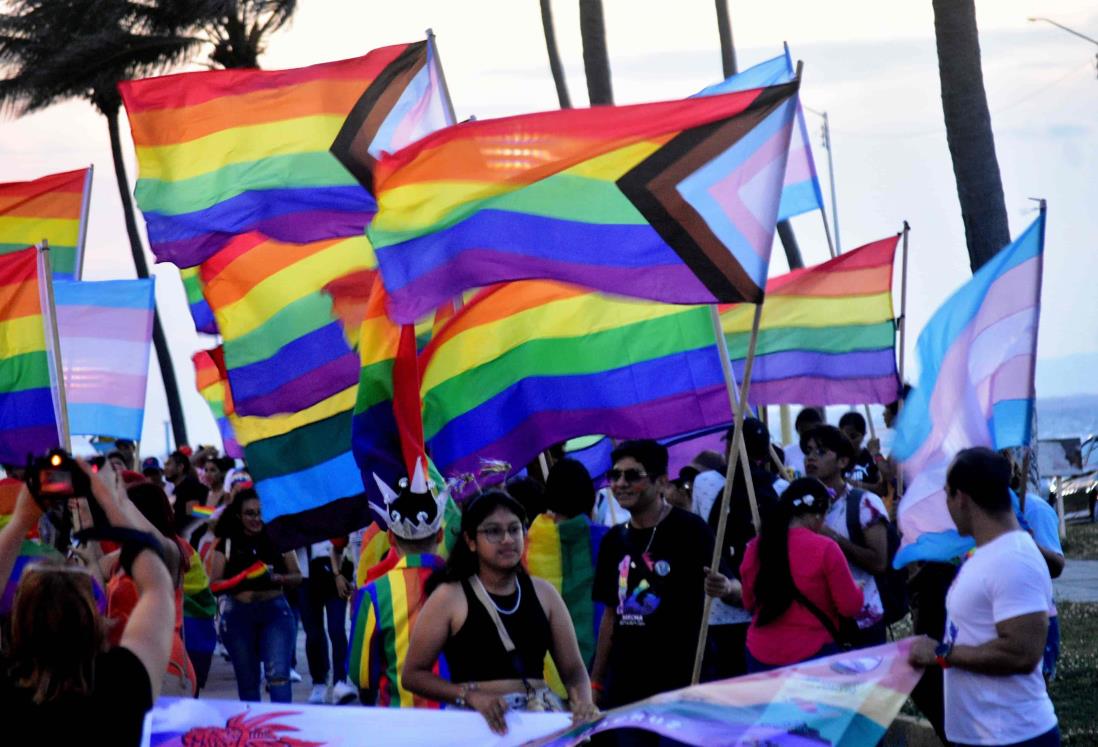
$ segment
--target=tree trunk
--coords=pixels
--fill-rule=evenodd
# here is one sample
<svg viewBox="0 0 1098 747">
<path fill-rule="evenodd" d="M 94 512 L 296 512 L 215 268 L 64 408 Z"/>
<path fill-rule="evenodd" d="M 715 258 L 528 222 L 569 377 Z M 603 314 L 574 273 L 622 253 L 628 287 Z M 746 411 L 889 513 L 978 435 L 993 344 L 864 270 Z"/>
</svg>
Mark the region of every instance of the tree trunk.
<svg viewBox="0 0 1098 747">
<path fill-rule="evenodd" d="M 583 57 L 590 103 L 592 106 L 613 104 L 610 67 L 607 47 L 603 7 L 601 0 L 580 0 L 580 27 L 583 50 Z"/>
<path fill-rule="evenodd" d="M 557 92 L 560 108 L 567 109 L 572 107 L 562 64 L 557 46 L 552 15 L 551 0 L 540 0 L 540 5 L 543 28 L 551 71 Z"/>
<path fill-rule="evenodd" d="M 971 267 L 974 272 L 1010 242 L 1008 219 L 983 80 L 974 0 L 933 0 L 942 103 L 948 143 L 952 159 Z"/>
<path fill-rule="evenodd" d="M 139 278 L 149 278 L 149 272 L 137 226 L 123 159 L 119 131 L 119 110 L 115 108 L 106 114 L 108 122 L 111 146 L 116 176 L 122 201 L 126 227 L 136 272 Z M 153 340 L 162 376 L 174 438 L 177 446 L 188 443 L 187 431 L 174 367 L 158 313 L 154 305 Z"/>
<path fill-rule="evenodd" d="M 728 5 L 729 0 L 715 0 L 717 18 L 721 50 L 723 72 L 725 79 L 738 73 Z"/>
</svg>

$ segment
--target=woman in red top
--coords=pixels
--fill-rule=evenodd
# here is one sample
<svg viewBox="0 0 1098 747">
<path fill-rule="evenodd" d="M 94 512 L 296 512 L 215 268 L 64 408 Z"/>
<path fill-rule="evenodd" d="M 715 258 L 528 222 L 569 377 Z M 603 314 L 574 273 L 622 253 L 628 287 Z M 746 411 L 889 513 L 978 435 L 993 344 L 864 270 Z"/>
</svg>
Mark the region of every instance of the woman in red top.
<svg viewBox="0 0 1098 747">
<path fill-rule="evenodd" d="M 782 495 L 777 505 L 764 517 L 759 536 L 747 545 L 741 568 L 744 607 L 754 614 L 747 635 L 748 672 L 763 671 L 836 653 L 839 649 L 833 636 L 820 618 L 826 616 L 833 630 L 838 630 L 841 618 L 853 618 L 863 607 L 863 593 L 854 581 L 842 551 L 833 540 L 818 534 L 831 501 L 826 487 L 816 478 L 802 478 L 793 482 Z"/>
</svg>

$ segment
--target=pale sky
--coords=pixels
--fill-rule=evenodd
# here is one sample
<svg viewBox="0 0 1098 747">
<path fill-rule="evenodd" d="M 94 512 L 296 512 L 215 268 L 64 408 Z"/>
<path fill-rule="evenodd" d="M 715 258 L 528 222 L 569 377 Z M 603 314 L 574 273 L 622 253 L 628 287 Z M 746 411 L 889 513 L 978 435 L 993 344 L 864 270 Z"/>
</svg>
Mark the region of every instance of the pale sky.
<svg viewBox="0 0 1098 747">
<path fill-rule="evenodd" d="M 916 335 L 939 304 L 969 276 L 963 229 L 942 119 L 931 0 L 749 3 L 729 0 L 740 69 L 779 53 L 784 40 L 805 64 L 802 100 L 808 108 L 830 112 L 842 245 L 847 250 L 899 231 L 904 218 L 911 223 L 907 357 L 912 362 Z M 1098 351 L 1098 304 L 1094 300 L 1098 219 L 1098 89 L 1094 46 L 1045 23 L 1027 23 L 1027 16 L 1041 14 L 1098 39 L 1098 10 L 1092 0 L 977 0 L 984 72 L 1012 235 L 1017 235 L 1035 216 L 1029 197 L 1046 197 L 1049 209 L 1039 354 L 1042 360 Z M 272 37 L 260 64 L 271 70 L 357 56 L 379 46 L 421 39 L 426 28 L 434 29 L 458 118 L 484 118 L 556 108 L 537 0 L 410 0 L 389 4 L 344 0 L 303 0 L 291 25 Z M 721 64 L 713 1 L 604 0 L 614 91 L 617 104 L 683 97 L 721 79 Z M 70 102 L 19 120 L 0 120 L 0 181 L 23 180 L 94 163 L 96 170 L 85 263 L 85 280 L 133 276 L 105 122 L 84 102 Z M 175 268 L 158 264 L 158 304 L 172 344 L 192 443 L 217 441 L 213 420 L 193 386 L 192 351 L 215 344 L 194 334 Z M 557 36 L 575 106 L 587 103 L 576 1 L 554 3 Z M 142 452 L 163 453 L 166 406 L 153 355 Z M 819 214 L 793 219 L 805 261 L 812 265 L 828 257 Z M 818 172 L 827 194 L 827 158 L 817 139 L 813 142 Z M 786 272 L 785 257 L 777 241 L 770 274 Z M 135 179 L 131 141 L 123 124 L 130 187 Z M 809 128 L 817 133 L 820 120 L 809 114 Z"/>
</svg>

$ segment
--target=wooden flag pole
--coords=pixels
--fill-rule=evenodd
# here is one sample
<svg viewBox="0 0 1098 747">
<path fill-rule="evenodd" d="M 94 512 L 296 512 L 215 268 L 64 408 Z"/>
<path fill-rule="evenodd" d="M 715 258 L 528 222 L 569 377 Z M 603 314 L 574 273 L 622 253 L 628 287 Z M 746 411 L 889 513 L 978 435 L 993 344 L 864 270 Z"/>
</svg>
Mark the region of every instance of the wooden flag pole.
<svg viewBox="0 0 1098 747">
<path fill-rule="evenodd" d="M 67 409 L 67 402 L 58 329 L 48 239 L 43 239 L 41 244 L 37 246 L 40 289 L 40 297 L 42 304 L 42 310 L 45 317 L 45 332 L 50 337 L 51 361 L 56 387 L 55 405 L 61 445 L 67 452 L 71 452 L 71 439 Z"/>
<path fill-rule="evenodd" d="M 738 402 L 735 396 L 735 385 L 726 342 L 715 305 L 710 307 L 717 345 L 722 361 L 722 366 L 734 413 L 734 443 L 731 452 L 721 499 L 721 506 L 710 568 L 716 572 L 719 567 L 727 524 L 733 481 L 738 463 L 743 459 L 752 519 L 757 532 L 760 526 L 759 511 L 746 458 L 746 451 L 742 429 L 762 313 L 762 303 L 756 304 L 742 382 L 739 389 Z M 700 630 L 693 668 L 692 684 L 698 684 L 708 635 L 708 621 L 713 599 L 706 594 L 701 621 Z"/>
<path fill-rule="evenodd" d="M 898 323 L 899 351 L 898 371 L 901 387 L 903 386 L 905 374 L 906 315 L 907 299 L 908 241 L 910 227 L 906 219 L 903 223 L 902 238 L 901 283 L 901 307 Z M 903 464 L 897 464 L 897 498 L 901 500 L 904 492 L 904 483 Z M 899 399 L 897 407 L 897 416 L 904 405 L 903 400 Z"/>
</svg>

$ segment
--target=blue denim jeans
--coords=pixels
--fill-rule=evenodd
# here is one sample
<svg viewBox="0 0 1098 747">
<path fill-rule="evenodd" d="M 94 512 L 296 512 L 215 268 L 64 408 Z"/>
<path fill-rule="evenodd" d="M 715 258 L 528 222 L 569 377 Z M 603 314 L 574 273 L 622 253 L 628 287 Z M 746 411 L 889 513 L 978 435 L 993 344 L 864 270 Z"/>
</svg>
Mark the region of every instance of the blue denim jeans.
<svg viewBox="0 0 1098 747">
<path fill-rule="evenodd" d="M 292 703 L 292 692 L 289 677 L 291 655 L 295 645 L 295 627 L 292 613 L 284 595 L 270 600 L 257 602 L 242 602 L 227 596 L 221 602 L 221 638 L 231 658 L 237 682 L 239 700 L 255 702 L 260 701 L 260 664 L 263 664 L 270 687 L 271 702 Z"/>
</svg>

